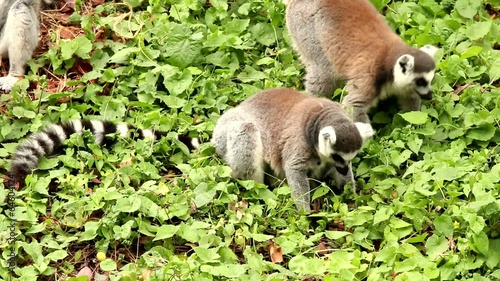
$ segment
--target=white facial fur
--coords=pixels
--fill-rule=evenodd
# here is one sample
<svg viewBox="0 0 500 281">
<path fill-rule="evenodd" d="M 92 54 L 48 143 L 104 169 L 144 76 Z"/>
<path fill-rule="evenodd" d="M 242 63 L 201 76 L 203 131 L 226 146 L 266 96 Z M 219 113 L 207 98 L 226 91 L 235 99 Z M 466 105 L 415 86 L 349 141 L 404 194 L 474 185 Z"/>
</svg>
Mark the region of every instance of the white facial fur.
<svg viewBox="0 0 500 281">
<path fill-rule="evenodd" d="M 344 160 L 347 163 L 351 161 L 358 153 L 360 151 L 355 151 L 348 153 L 344 153 L 339 151 L 339 152 L 336 153 L 341 156 Z"/>
<path fill-rule="evenodd" d="M 416 73 L 413 71 L 414 67 L 414 57 L 408 54 L 406 54 L 399 57 L 394 68 L 394 82 L 393 86 L 396 93 L 403 94 L 409 91 L 415 91 L 421 95 L 427 95 L 430 91 L 430 85 L 435 73 L 435 70 L 430 71 L 425 73 Z M 427 83 L 425 87 L 415 85 L 415 81 L 420 78 L 424 78 Z M 428 47 L 429 55 L 435 53 L 435 51 L 429 50 L 432 48 Z"/>
<path fill-rule="evenodd" d="M 435 53 L 440 49 L 436 47 L 431 45 L 426 45 L 422 47 L 421 46 L 420 50 L 426 53 L 434 59 Z"/>
<path fill-rule="evenodd" d="M 415 77 L 413 72 L 414 62 L 414 56 L 406 54 L 398 58 L 394 67 L 394 86 L 397 88 L 403 88 L 407 87 L 412 84 Z"/>
<path fill-rule="evenodd" d="M 355 124 L 363 140 L 364 141 L 374 135 L 374 131 L 370 124 L 367 123 L 357 122 Z"/>
<path fill-rule="evenodd" d="M 328 158 L 334 152 L 333 148 L 332 148 L 336 141 L 336 134 L 334 129 L 332 126 L 328 126 L 321 129 L 318 138 L 318 151 L 321 156 L 324 157 Z"/>
<path fill-rule="evenodd" d="M 427 81 L 427 85 L 423 87 L 417 85 L 416 88 L 418 93 L 422 95 L 424 95 L 428 93 L 431 89 L 430 88 L 431 80 L 432 82 L 435 72 L 436 71 L 431 71 L 423 74 L 421 74 L 421 77 Z"/>
</svg>

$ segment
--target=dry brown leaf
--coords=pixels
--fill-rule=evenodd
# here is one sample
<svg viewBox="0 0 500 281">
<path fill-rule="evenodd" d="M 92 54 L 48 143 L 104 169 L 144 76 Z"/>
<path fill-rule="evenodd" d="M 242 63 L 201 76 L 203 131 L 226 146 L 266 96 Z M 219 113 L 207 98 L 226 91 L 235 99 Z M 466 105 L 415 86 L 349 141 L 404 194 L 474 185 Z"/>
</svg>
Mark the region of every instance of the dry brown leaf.
<svg viewBox="0 0 500 281">
<path fill-rule="evenodd" d="M 332 248 L 324 242 L 321 242 L 317 245 L 318 253 L 316 254 L 321 255 L 325 255 L 329 253 L 330 253 Z"/>
<path fill-rule="evenodd" d="M 92 6 L 94 7 L 102 4 L 106 1 L 104 0 L 92 0 Z"/>
<path fill-rule="evenodd" d="M 101 179 L 95 178 L 93 178 L 91 179 L 92 183 L 98 184 L 103 183 L 99 180 Z"/>
<path fill-rule="evenodd" d="M 152 275 L 152 271 L 149 269 L 145 269 L 144 271 L 143 269 L 142 275 L 142 279 L 145 280 L 151 276 Z"/>
<path fill-rule="evenodd" d="M 271 240 L 269 247 L 270 257 L 272 262 L 275 263 L 279 263 L 283 262 L 283 258 L 282 249 L 281 247 L 277 247 L 273 240 Z"/>
<path fill-rule="evenodd" d="M 93 280 L 93 271 L 87 266 L 85 266 L 78 272 L 76 276 L 87 276 L 89 281 Z"/>
<path fill-rule="evenodd" d="M 119 167 L 127 166 L 131 166 L 132 164 L 132 160 L 127 160 L 129 161 L 124 161 L 119 164 Z"/>
</svg>

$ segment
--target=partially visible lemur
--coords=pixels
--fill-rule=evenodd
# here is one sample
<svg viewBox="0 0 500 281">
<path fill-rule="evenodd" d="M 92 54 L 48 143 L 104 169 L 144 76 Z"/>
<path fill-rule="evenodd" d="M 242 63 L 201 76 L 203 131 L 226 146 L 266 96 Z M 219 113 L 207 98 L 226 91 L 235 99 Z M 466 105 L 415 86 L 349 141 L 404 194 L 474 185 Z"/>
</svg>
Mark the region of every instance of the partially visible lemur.
<svg viewBox="0 0 500 281">
<path fill-rule="evenodd" d="M 89 130 L 93 133 L 97 144 L 103 144 L 107 135 L 118 132 L 121 137 L 128 137 L 133 138 L 135 128 L 127 124 L 122 124 L 116 125 L 110 121 L 86 120 L 72 120 L 68 122 L 56 124 L 51 124 L 41 131 L 32 134 L 18 146 L 12 159 L 10 170 L 8 175 L 22 186 L 27 175 L 31 173 L 38 165 L 40 159 L 51 155 L 62 145 L 64 140 L 69 139 L 72 134 L 82 134 L 83 130 Z M 167 134 L 166 132 L 158 131 L 137 129 L 140 138 L 149 138 L 156 140 Z M 180 135 L 177 138 L 191 149 L 198 148 L 198 139 Z"/>
<path fill-rule="evenodd" d="M 32 56 L 33 52 L 37 46 L 40 26 L 38 17 L 42 0 L 0 0 L 0 59 L 9 58 L 9 71 L 8 75 L 0 78 L 0 90 L 10 91 L 15 83 L 24 76 L 26 63 Z M 43 0 L 48 4 L 52 1 L 50 0 Z"/>
<path fill-rule="evenodd" d="M 343 187 L 346 183 L 353 180 L 351 161 L 357 154 L 366 139 L 373 135 L 373 130 L 369 124 L 353 122 L 347 115 L 340 104 L 324 98 L 315 98 L 290 89 L 266 90 L 251 97 L 222 115 L 215 126 L 212 140 L 218 153 L 232 169 L 234 178 L 251 179 L 264 183 L 264 172 L 268 166 L 277 178 L 286 179 L 292 191 L 292 196 L 298 209 L 310 210 L 310 185 L 308 177 L 318 180 L 333 178 L 339 187 Z"/>
<path fill-rule="evenodd" d="M 312 94 L 325 96 L 333 94 L 339 80 L 347 82 L 346 89 L 348 94 L 343 101 L 344 104 L 353 106 L 353 117 L 355 121 L 370 123 L 366 111 L 376 105 L 379 100 L 391 95 L 396 95 L 402 108 L 408 110 L 420 110 L 421 99 L 432 99 L 430 84 L 434 76 L 435 68 L 434 55 L 438 48 L 428 45 L 419 49 L 409 46 L 397 35 L 390 28 L 383 17 L 368 0 L 290 0 L 286 12 L 286 22 L 289 32 L 306 70 L 305 89 Z"/>
</svg>

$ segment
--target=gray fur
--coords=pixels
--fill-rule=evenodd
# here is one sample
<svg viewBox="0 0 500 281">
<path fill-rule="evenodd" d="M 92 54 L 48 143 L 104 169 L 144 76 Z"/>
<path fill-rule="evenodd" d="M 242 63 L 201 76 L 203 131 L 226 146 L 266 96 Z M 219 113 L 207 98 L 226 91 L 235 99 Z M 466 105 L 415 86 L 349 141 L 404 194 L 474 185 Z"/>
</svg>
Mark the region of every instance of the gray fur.
<svg viewBox="0 0 500 281">
<path fill-rule="evenodd" d="M 339 82 L 346 82 L 347 95 L 343 101 L 345 105 L 352 106 L 353 121 L 370 123 L 366 112 L 380 100 L 392 95 L 397 96 L 401 108 L 405 110 L 420 110 L 421 99 L 431 99 L 430 84 L 434 75 L 435 65 L 433 57 L 437 48 L 430 46 L 425 46 L 419 49 L 408 46 L 392 31 L 383 18 L 368 0 L 289 0 L 286 16 L 287 26 L 289 32 L 306 70 L 305 83 L 306 91 L 317 96 L 329 96 L 339 86 Z M 429 85 L 417 89 L 415 82 L 419 78 L 425 78 Z"/>
<path fill-rule="evenodd" d="M 0 59 L 9 58 L 9 71 L 8 75 L 0 78 L 0 89 L 6 91 L 10 91 L 15 83 L 24 75 L 27 61 L 32 57 L 33 52 L 37 46 L 38 42 L 38 37 L 40 26 L 38 17 L 41 3 L 41 0 L 0 0 Z"/>
<path fill-rule="evenodd" d="M 311 97 L 290 89 L 274 89 L 264 91 L 248 99 L 236 107 L 225 112 L 218 121 L 214 130 L 212 141 L 215 146 L 217 155 L 223 158 L 232 169 L 234 178 L 251 179 L 264 183 L 264 167 L 270 167 L 274 175 L 281 179 L 286 178 L 292 190 L 292 196 L 299 209 L 310 210 L 310 184 L 308 176 L 320 181 L 332 177 L 340 188 L 353 179 L 350 162 L 363 145 L 364 140 L 373 134 L 371 127 L 365 124 L 356 124 L 350 120 L 340 104 L 324 98 Z M 333 161 L 334 153 L 340 161 Z"/>
</svg>

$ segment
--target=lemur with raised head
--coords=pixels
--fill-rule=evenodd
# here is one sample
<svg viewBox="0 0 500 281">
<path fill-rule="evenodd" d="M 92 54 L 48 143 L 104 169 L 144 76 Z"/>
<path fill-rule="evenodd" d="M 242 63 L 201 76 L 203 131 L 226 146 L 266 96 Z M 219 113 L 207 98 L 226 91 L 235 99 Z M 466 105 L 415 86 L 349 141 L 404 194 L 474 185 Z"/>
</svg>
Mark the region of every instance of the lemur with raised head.
<svg viewBox="0 0 500 281">
<path fill-rule="evenodd" d="M 368 110 L 377 104 L 379 100 L 393 95 L 397 97 L 402 110 L 420 110 L 421 99 L 432 99 L 430 85 L 435 73 L 434 55 L 438 48 L 428 45 L 418 49 L 406 44 L 399 36 L 394 33 L 373 5 L 367 0 L 289 0 L 286 12 L 286 24 L 295 48 L 298 52 L 306 70 L 305 87 L 310 94 L 325 96 L 332 95 L 339 81 L 346 81 L 347 96 L 343 99 L 343 104 L 352 106 L 354 121 L 369 123 Z"/>
<path fill-rule="evenodd" d="M 8 75 L 0 78 L 0 89 L 6 91 L 10 91 L 15 83 L 24 76 L 27 61 L 32 57 L 33 52 L 37 46 L 40 27 L 39 18 L 39 13 L 42 0 L 0 0 L 0 59 L 9 58 L 9 70 Z M 48 4 L 52 1 L 46 0 L 44 2 Z"/>
<path fill-rule="evenodd" d="M 72 120 L 64 123 L 52 124 L 40 131 L 32 134 L 18 146 L 11 161 L 10 168 L 8 176 L 23 187 L 26 176 L 36 169 L 41 158 L 53 155 L 57 149 L 63 145 L 63 141 L 68 140 L 72 134 L 82 134 L 83 130 L 90 130 L 94 136 L 97 144 L 103 144 L 106 139 L 106 135 L 117 133 L 122 137 L 134 138 L 134 131 L 137 131 L 139 138 L 149 138 L 153 140 L 157 140 L 166 135 L 167 132 L 148 130 L 150 129 L 137 129 L 130 125 L 126 124 L 119 124 L 117 125 L 110 121 L 88 120 Z M 177 138 L 191 149 L 197 148 L 199 144 L 197 138 L 191 138 L 186 135 L 179 135 Z"/>
<path fill-rule="evenodd" d="M 233 176 L 242 179 L 252 179 L 264 184 L 265 174 L 269 167 L 275 177 L 286 179 L 292 191 L 292 196 L 298 209 L 310 211 L 310 185 L 308 177 L 318 180 L 333 178 L 339 188 L 353 180 L 351 161 L 357 154 L 366 139 L 373 135 L 373 130 L 369 124 L 353 122 L 347 115 L 340 104 L 325 98 L 312 97 L 290 89 L 272 89 L 256 94 L 223 114 L 217 122 L 213 134 L 212 141 L 216 149 L 216 154 L 223 158 L 232 169 Z"/>
</svg>

